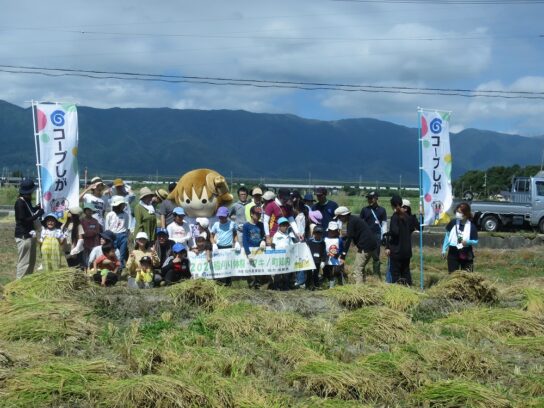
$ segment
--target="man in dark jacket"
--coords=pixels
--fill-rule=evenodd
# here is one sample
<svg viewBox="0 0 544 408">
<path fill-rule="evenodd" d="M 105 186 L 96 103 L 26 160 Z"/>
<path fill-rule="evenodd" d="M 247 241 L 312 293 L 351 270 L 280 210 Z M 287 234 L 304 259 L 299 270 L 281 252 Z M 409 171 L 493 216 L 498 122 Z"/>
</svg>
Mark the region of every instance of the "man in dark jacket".
<svg viewBox="0 0 544 408">
<path fill-rule="evenodd" d="M 404 209 L 402 197 L 395 195 L 391 199 L 391 205 L 394 212 L 390 221 L 388 247 L 386 251 L 390 257 L 391 275 L 392 283 L 411 285 L 412 281 L 410 270 L 410 262 L 412 255 L 411 235 L 419 226 L 416 218 L 408 213 L 407 209 Z"/>
<path fill-rule="evenodd" d="M 335 210 L 336 217 L 341 221 L 343 225 L 347 224 L 346 233 L 346 239 L 344 249 L 340 257 L 341 262 L 343 263 L 350 247 L 352 243 L 356 246 L 357 251 L 353 268 L 353 272 L 356 284 L 363 284 L 366 280 L 365 266 L 364 262 L 367 254 L 375 250 L 377 243 L 374 235 L 364 220 L 359 217 L 352 215 L 350 210 L 346 207 L 342 206 Z"/>
<path fill-rule="evenodd" d="M 368 206 L 362 208 L 360 216 L 369 226 L 374 235 L 377 242 L 377 245 L 375 250 L 368 254 L 364 262 L 364 268 L 372 258 L 373 262 L 373 272 L 381 278 L 380 265 L 380 247 L 383 234 L 387 232 L 387 217 L 386 210 L 378 204 L 379 195 L 375 190 L 366 195 L 368 202 Z"/>
<path fill-rule="evenodd" d="M 19 196 L 14 206 L 15 218 L 16 223 L 15 230 L 15 239 L 17 247 L 18 256 L 16 278 L 19 279 L 26 275 L 32 274 L 34 270 L 36 259 L 36 244 L 37 240 L 35 226 L 35 222 L 44 212 L 40 205 L 33 207 L 31 203 L 32 193 L 38 188 L 32 180 L 25 179 L 21 182 L 19 190 Z"/>
</svg>

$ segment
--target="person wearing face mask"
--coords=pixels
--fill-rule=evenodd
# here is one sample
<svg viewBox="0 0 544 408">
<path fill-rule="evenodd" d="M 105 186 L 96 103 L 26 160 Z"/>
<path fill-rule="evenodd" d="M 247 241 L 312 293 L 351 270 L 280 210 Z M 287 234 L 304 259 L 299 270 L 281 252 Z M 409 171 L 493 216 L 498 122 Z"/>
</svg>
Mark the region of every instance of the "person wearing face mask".
<svg viewBox="0 0 544 408">
<path fill-rule="evenodd" d="M 473 247 L 478 244 L 478 235 L 476 226 L 471 221 L 472 218 L 470 206 L 466 203 L 460 203 L 455 210 L 455 219 L 449 222 L 446 228 L 446 232 L 442 249 L 442 257 L 447 258 L 448 272 L 451 273 L 457 270 L 461 270 L 469 272 L 473 272 L 474 262 L 474 258 Z"/>
</svg>

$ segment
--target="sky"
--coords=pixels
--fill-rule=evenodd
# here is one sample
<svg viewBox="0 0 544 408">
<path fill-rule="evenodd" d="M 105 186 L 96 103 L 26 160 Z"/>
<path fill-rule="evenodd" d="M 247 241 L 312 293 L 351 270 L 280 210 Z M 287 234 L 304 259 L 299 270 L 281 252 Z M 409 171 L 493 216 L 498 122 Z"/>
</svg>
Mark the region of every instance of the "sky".
<svg viewBox="0 0 544 408">
<path fill-rule="evenodd" d="M 451 130 L 457 132 L 467 128 L 478 128 L 528 136 L 544 135 L 541 119 L 544 115 L 544 3 L 536 1 L 452 1 L 382 1 L 282 0 L 176 1 L 104 0 L 86 1 L 31 0 L 23 2 L 3 2 L 0 22 L 0 99 L 24 107 L 31 100 L 67 102 L 100 108 L 121 107 L 166 107 L 184 109 L 242 109 L 254 112 L 287 113 L 313 119 L 328 120 L 369 117 L 413 127 L 417 127 L 417 107 L 452 111 Z M 336 84 L 353 84 L 377 87 L 402 87 L 537 92 L 540 99 L 470 98 L 447 95 L 427 95 L 392 92 L 348 92 L 337 90 L 304 90 L 289 88 L 233 86 L 189 83 L 173 83 L 65 76 L 57 77 L 20 73 L 35 70 L 7 67 L 37 67 L 186 76 Z"/>
</svg>

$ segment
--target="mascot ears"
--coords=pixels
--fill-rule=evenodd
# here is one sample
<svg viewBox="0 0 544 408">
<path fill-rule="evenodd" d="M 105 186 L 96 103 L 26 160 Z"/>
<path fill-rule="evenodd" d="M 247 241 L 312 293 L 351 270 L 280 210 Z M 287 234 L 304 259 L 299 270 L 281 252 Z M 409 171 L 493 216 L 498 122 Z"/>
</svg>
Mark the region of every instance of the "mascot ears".
<svg viewBox="0 0 544 408">
<path fill-rule="evenodd" d="M 233 200 L 233 196 L 229 192 L 227 183 L 224 177 L 213 173 L 209 173 L 206 177 L 206 184 L 208 189 L 213 192 L 213 194 L 217 196 L 219 200 L 224 202 L 228 202 Z"/>
</svg>

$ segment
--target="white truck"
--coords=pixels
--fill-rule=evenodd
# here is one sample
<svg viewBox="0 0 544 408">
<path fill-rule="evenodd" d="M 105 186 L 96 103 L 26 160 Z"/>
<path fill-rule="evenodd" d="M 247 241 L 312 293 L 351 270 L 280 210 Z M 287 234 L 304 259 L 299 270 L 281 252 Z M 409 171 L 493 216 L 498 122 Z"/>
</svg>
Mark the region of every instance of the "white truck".
<svg viewBox="0 0 544 408">
<path fill-rule="evenodd" d="M 475 223 L 482 229 L 489 232 L 499 231 L 501 229 L 512 228 L 537 228 L 540 233 L 544 233 L 544 171 L 540 171 L 535 177 L 520 177 L 514 178 L 510 191 L 504 191 L 500 194 L 507 200 L 501 202 L 489 201 L 475 201 L 471 202 L 471 207 L 474 217 Z"/>
</svg>

